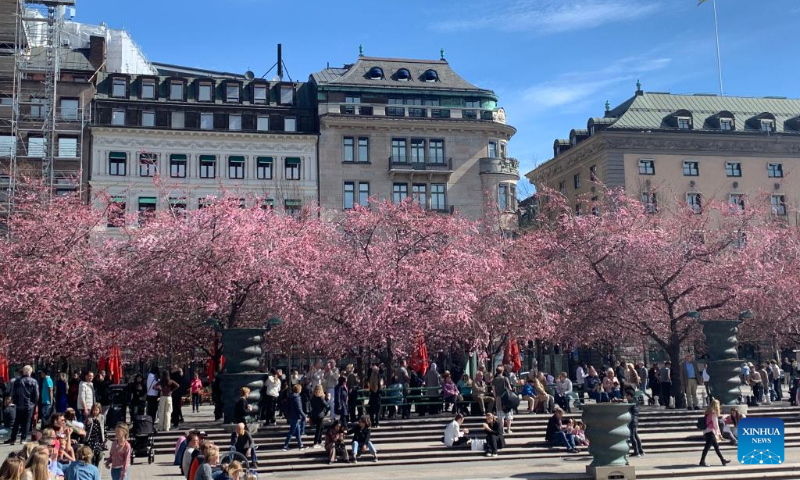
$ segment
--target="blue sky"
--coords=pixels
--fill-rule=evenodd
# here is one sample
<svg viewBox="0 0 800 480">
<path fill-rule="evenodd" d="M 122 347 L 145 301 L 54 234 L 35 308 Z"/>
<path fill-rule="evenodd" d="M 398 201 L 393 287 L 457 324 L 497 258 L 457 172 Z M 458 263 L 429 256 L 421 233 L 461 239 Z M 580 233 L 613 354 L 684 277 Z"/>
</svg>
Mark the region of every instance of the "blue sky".
<svg viewBox="0 0 800 480">
<path fill-rule="evenodd" d="M 289 2 L 270 0 L 78 0 L 76 21 L 127 29 L 151 60 L 235 72 L 253 71 L 260 76 L 275 62 L 275 43 L 283 43 L 284 59 L 293 80 L 303 80 L 329 63 L 334 67 L 354 60 L 362 43 L 366 55 L 412 58 L 437 58 L 442 46 L 452 67 L 473 84 L 496 91 L 510 121 L 519 131 L 510 144 L 510 153 L 521 160 L 523 173 L 551 157 L 553 139 L 567 137 L 570 129 L 585 126 L 588 117 L 601 116 L 606 99 L 614 106 L 632 95 L 638 78 L 646 90 L 679 93 L 718 93 L 711 1 L 698 7 L 696 0 L 298 0 Z M 800 70 L 796 35 L 800 12 L 798 0 L 717 0 L 726 95 L 797 97 Z"/>
</svg>

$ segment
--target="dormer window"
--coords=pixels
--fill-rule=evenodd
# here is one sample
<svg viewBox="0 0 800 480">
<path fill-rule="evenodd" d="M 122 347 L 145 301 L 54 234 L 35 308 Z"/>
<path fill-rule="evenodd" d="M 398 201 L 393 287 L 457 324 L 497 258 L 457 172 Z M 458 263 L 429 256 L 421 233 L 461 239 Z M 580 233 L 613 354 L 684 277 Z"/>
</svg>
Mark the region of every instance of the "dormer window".
<svg viewBox="0 0 800 480">
<path fill-rule="evenodd" d="M 402 68 L 397 71 L 396 75 L 396 79 L 400 81 L 408 81 L 411 79 L 411 75 L 409 70 L 405 68 Z"/>
<path fill-rule="evenodd" d="M 760 130 L 763 132 L 770 133 L 775 131 L 775 121 L 771 119 L 761 119 L 760 122 Z"/>
<path fill-rule="evenodd" d="M 226 94 L 225 101 L 228 103 L 239 103 L 240 99 L 240 88 L 239 84 L 235 83 L 227 83 L 226 86 Z"/>
<path fill-rule="evenodd" d="M 173 101 L 184 101 L 184 82 L 177 80 L 173 80 L 169 82 L 170 88 L 169 100 Z"/>
<path fill-rule="evenodd" d="M 431 69 L 429 69 L 424 72 L 423 77 L 424 81 L 427 82 L 437 82 L 439 79 L 438 74 L 435 70 Z"/>
<path fill-rule="evenodd" d="M 127 95 L 127 82 L 125 78 L 113 78 L 112 83 L 112 97 L 119 98 L 125 98 Z"/>
<path fill-rule="evenodd" d="M 379 67 L 373 67 L 369 70 L 368 75 L 368 77 L 373 80 L 380 80 L 384 78 L 384 75 L 383 70 Z"/>
<path fill-rule="evenodd" d="M 732 118 L 721 118 L 720 121 L 720 130 L 725 131 L 732 131 L 734 128 L 734 122 Z"/>
<path fill-rule="evenodd" d="M 140 99 L 155 99 L 155 79 L 141 79 L 141 84 Z"/>
<path fill-rule="evenodd" d="M 677 121 L 678 128 L 684 130 L 688 130 L 692 128 L 692 125 L 691 118 L 687 117 L 679 117 L 678 116 Z"/>
<path fill-rule="evenodd" d="M 294 87 L 291 85 L 282 85 L 280 88 L 280 103 L 283 105 L 294 105 Z"/>
<path fill-rule="evenodd" d="M 211 82 L 200 82 L 198 88 L 198 101 L 203 102 L 212 102 L 212 94 L 213 86 Z"/>
<path fill-rule="evenodd" d="M 267 85 L 263 84 L 257 84 L 253 86 L 253 103 L 258 104 L 267 104 Z"/>
</svg>

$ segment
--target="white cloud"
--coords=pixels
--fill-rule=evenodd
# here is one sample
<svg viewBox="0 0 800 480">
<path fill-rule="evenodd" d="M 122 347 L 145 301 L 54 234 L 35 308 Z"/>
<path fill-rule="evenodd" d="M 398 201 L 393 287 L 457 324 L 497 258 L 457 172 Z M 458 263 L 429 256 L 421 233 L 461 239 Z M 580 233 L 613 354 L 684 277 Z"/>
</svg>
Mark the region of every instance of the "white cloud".
<svg viewBox="0 0 800 480">
<path fill-rule="evenodd" d="M 445 32 L 472 30 L 526 31 L 537 34 L 547 34 L 588 29 L 611 23 L 623 22 L 650 15 L 660 10 L 662 6 L 658 1 L 646 0 L 514 0 L 504 8 L 497 3 L 493 3 L 493 7 L 498 6 L 494 14 L 485 14 L 486 3 L 482 2 L 475 4 L 475 8 L 465 8 L 472 16 L 440 22 L 430 25 L 435 30 Z"/>
</svg>

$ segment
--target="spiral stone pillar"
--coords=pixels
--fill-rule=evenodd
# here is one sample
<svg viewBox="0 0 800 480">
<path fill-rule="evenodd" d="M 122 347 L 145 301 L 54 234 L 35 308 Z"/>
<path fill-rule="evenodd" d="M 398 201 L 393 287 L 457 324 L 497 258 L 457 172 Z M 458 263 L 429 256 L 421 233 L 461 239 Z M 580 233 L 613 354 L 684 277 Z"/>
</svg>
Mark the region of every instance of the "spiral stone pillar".
<svg viewBox="0 0 800 480">
<path fill-rule="evenodd" d="M 733 408 L 738 408 L 742 413 L 746 413 L 747 406 L 738 404 L 741 383 L 739 377 L 741 370 L 741 362 L 738 358 L 737 339 L 739 320 L 711 320 L 700 322 L 706 339 L 708 359 L 707 363 L 710 380 L 706 385 L 711 397 L 718 399 L 725 414 Z"/>
<path fill-rule="evenodd" d="M 222 334 L 223 353 L 225 357 L 225 373 L 220 374 L 223 399 L 224 424 L 228 425 L 233 423 L 234 406 L 240 395 L 240 388 L 245 387 L 251 388 L 248 398 L 249 404 L 257 407 L 260 399 L 260 390 L 263 384 L 263 373 L 258 372 L 260 364 L 259 360 L 262 353 L 263 329 L 225 329 Z"/>
<path fill-rule="evenodd" d="M 594 458 L 587 468 L 587 473 L 597 478 L 614 478 L 631 479 L 635 478 L 634 467 L 627 465 L 626 457 L 629 451 L 627 441 L 630 435 L 629 424 L 631 417 L 629 411 L 630 405 L 626 403 L 603 403 L 599 404 L 587 404 L 583 406 L 582 420 L 586 425 L 586 436 L 589 441 L 589 454 Z"/>
</svg>

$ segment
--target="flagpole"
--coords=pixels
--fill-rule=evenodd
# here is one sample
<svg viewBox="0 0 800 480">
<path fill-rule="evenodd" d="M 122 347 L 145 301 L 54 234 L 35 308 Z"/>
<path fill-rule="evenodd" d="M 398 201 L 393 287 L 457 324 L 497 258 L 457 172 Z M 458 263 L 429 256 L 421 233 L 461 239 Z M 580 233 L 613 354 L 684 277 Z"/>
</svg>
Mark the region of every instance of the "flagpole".
<svg viewBox="0 0 800 480">
<path fill-rule="evenodd" d="M 724 96 L 723 83 L 722 70 L 719 35 L 718 22 L 716 3 L 716 0 L 712 0 L 713 11 L 714 15 L 715 36 L 716 44 L 716 51 L 718 68 L 719 84 L 720 96 Z"/>
</svg>

